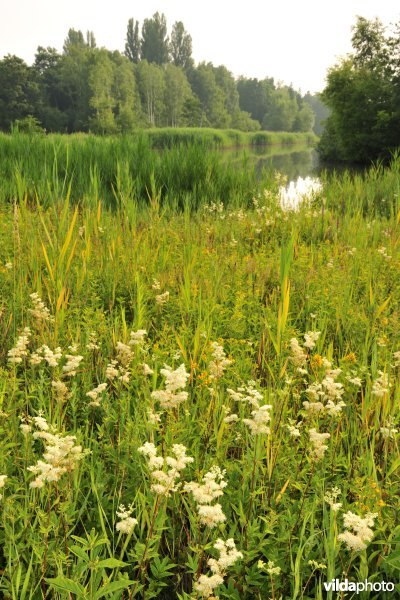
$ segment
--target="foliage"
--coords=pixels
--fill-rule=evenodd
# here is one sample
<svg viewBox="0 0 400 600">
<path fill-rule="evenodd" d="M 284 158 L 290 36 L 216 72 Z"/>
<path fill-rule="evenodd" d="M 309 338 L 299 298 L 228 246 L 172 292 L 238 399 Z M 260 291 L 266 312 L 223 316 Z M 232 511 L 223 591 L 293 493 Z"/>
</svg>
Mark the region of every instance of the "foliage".
<svg viewBox="0 0 400 600">
<path fill-rule="evenodd" d="M 327 85 L 322 95 L 323 100 L 331 110 L 325 132 L 321 139 L 320 148 L 323 158 L 365 163 L 378 158 L 388 158 L 393 150 L 399 146 L 400 139 L 398 133 L 400 129 L 399 80 L 400 75 L 398 59 L 399 45 L 398 34 L 386 35 L 385 29 L 379 20 L 369 21 L 359 16 L 357 22 L 353 29 L 352 43 L 354 52 L 329 70 L 327 78 Z"/>
</svg>

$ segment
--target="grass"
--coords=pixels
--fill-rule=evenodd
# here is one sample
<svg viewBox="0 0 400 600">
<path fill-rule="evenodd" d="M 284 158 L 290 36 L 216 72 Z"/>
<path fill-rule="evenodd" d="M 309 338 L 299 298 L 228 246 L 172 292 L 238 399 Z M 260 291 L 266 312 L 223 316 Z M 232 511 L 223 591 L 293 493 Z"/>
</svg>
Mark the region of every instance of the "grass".
<svg viewBox="0 0 400 600">
<path fill-rule="evenodd" d="M 207 560 L 217 558 L 216 539 L 233 539 L 242 556 L 218 571 L 224 581 L 215 592 L 224 599 L 317 599 L 337 597 L 322 587 L 330 579 L 397 583 L 399 571 L 398 525 L 399 464 L 398 430 L 400 323 L 398 172 L 397 158 L 387 170 L 376 168 L 361 176 L 338 175 L 324 180 L 324 193 L 295 212 L 282 212 L 278 200 L 279 176 L 268 179 L 268 189 L 254 188 L 224 207 L 213 196 L 192 207 L 195 191 L 187 194 L 180 211 L 174 202 L 163 202 L 158 184 L 150 179 L 148 203 L 137 202 L 136 181 L 120 167 L 117 205 L 111 210 L 102 200 L 95 171 L 102 174 L 103 163 L 92 163 L 92 183 L 81 197 L 73 189 L 83 175 L 76 164 L 74 180 L 58 188 L 48 173 L 48 196 L 32 198 L 21 180 L 16 203 L 0 203 L 0 426 L 2 445 L 0 464 L 2 507 L 0 530 L 0 589 L 3 597 L 21 600 L 47 598 L 137 598 L 184 599 L 202 597 L 194 585 L 211 572 Z M 156 479 L 139 447 L 154 442 L 160 457 L 172 456 L 173 444 L 182 444 L 193 461 L 180 470 L 180 482 L 199 482 L 214 465 L 223 469 L 226 485 L 210 504 L 220 504 L 225 520 L 212 527 L 203 524 L 194 495 L 181 486 L 164 496 L 150 488 Z M 40 414 L 55 428 L 53 435 L 73 435 L 87 453 L 76 464 L 70 454 L 64 471 L 40 488 L 31 486 L 37 475 L 28 468 L 43 459 L 45 440 L 34 420 Z M 350 511 L 362 517 L 376 512 L 365 549 L 351 552 L 338 536 L 344 531 L 344 514 Z M 176 369 L 183 364 L 189 379 L 181 378 L 177 389 L 188 393 L 178 406 L 161 408 L 159 391 L 165 390 L 164 364 Z M 10 351 L 27 325 L 31 332 L 27 352 L 18 363 L 9 363 Z M 119 504 L 130 505 L 137 523 L 129 534 L 117 530 Z M 344 401 L 346 405 L 334 415 L 305 409 L 317 393 L 323 403 Z M 255 434 L 249 423 L 257 406 L 270 405 L 264 433 Z M 43 344 L 62 353 L 55 366 L 31 358 Z M 317 461 L 310 438 L 310 430 L 330 434 Z M 104 165 L 116 142 L 109 139 L 90 142 L 99 154 L 104 143 Z M 359 593 L 359 598 L 393 598 L 393 592 Z M 71 377 L 63 367 L 73 361 L 68 356 L 83 356 Z M 146 330 L 142 343 L 129 345 L 131 331 Z M 95 406 L 86 393 L 106 382 Z M 324 499 L 338 487 L 337 511 Z M 23 155 L 18 176 L 23 180 L 25 160 L 37 161 L 37 156 Z M 35 305 L 29 294 L 37 292 L 49 311 Z M 304 346 L 306 332 L 319 332 L 314 342 Z M 118 358 L 116 378 L 106 366 Z M 153 372 L 145 375 L 144 362 Z"/>
</svg>

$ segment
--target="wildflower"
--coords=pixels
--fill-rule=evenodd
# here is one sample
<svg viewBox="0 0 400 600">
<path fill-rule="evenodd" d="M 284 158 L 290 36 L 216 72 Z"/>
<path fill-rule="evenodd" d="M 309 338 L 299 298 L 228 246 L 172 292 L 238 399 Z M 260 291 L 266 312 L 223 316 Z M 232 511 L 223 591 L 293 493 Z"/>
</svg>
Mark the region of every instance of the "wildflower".
<svg viewBox="0 0 400 600">
<path fill-rule="evenodd" d="M 148 419 L 149 423 L 150 423 L 153 425 L 155 425 L 161 422 L 161 414 L 163 413 L 158 413 L 150 409 L 147 411 Z"/>
<path fill-rule="evenodd" d="M 61 403 L 65 402 L 70 396 L 71 395 L 66 384 L 59 380 L 55 380 L 57 381 L 52 381 L 51 385 L 55 393 L 57 401 Z"/>
<path fill-rule="evenodd" d="M 45 451 L 43 455 L 44 460 L 38 460 L 36 465 L 28 467 L 28 470 L 36 475 L 35 480 L 31 482 L 30 487 L 35 488 L 42 488 L 46 482 L 58 481 L 63 474 L 74 470 L 78 462 L 86 456 L 89 451 L 82 449 L 82 446 L 75 444 L 76 436 L 62 436 L 55 432 L 54 428 L 49 426 L 48 422 L 40 415 L 32 419 L 39 431 L 34 432 L 33 439 L 42 439 L 45 444 Z"/>
<path fill-rule="evenodd" d="M 4 488 L 5 484 L 5 480 L 9 477 L 6 475 L 0 475 L 0 489 Z M 0 494 L 0 500 L 4 497 L 2 496 L 4 495 Z"/>
<path fill-rule="evenodd" d="M 165 291 L 164 293 L 158 295 L 157 294 L 155 298 L 158 305 L 162 305 L 167 303 L 169 299 L 170 294 L 169 291 Z"/>
<path fill-rule="evenodd" d="M 325 564 L 323 563 L 318 563 L 317 561 L 313 560 L 309 560 L 308 563 L 313 569 L 314 570 L 323 570 L 327 568 Z"/>
<path fill-rule="evenodd" d="M 281 573 L 281 568 L 275 565 L 274 561 L 269 560 L 266 569 L 267 573 L 271 576 L 278 575 Z"/>
<path fill-rule="evenodd" d="M 160 290 L 161 289 L 161 285 L 159 281 L 157 279 L 153 279 L 152 289 L 156 290 Z"/>
<path fill-rule="evenodd" d="M 379 377 L 373 382 L 371 394 L 379 398 L 384 396 L 388 393 L 390 385 L 389 378 L 388 374 L 386 374 L 382 371 L 378 371 Z"/>
<path fill-rule="evenodd" d="M 98 341 L 96 332 L 93 332 L 93 331 L 89 333 L 89 341 L 86 347 L 89 351 L 99 350 L 100 348 Z"/>
<path fill-rule="evenodd" d="M 63 371 L 65 375 L 66 376 L 71 377 L 75 376 L 80 363 L 83 359 L 83 356 L 75 355 L 68 355 L 70 354 L 66 355 L 67 362 L 63 367 Z"/>
<path fill-rule="evenodd" d="M 188 463 L 192 463 L 194 459 L 186 454 L 186 447 L 179 444 L 174 444 L 172 448 L 172 453 L 175 457 L 169 456 L 164 458 L 157 455 L 157 450 L 153 443 L 147 442 L 137 450 L 138 452 L 146 456 L 152 480 L 151 490 L 158 495 L 169 496 L 171 492 L 177 491 L 180 484 L 178 480 L 180 477 L 180 472 L 185 468 Z"/>
<path fill-rule="evenodd" d="M 225 521 L 226 517 L 222 510 L 222 506 L 218 503 L 214 505 L 198 505 L 198 513 L 202 524 L 212 528 Z"/>
<path fill-rule="evenodd" d="M 188 379 L 189 375 L 186 371 L 185 365 L 182 363 L 175 371 L 169 366 L 165 364 L 163 369 L 159 371 L 165 378 L 165 390 L 153 391 L 151 395 L 154 399 L 159 401 L 162 408 L 172 408 L 177 406 L 188 399 L 188 392 L 184 391 L 177 391 L 185 387 Z"/>
<path fill-rule="evenodd" d="M 210 372 L 210 379 L 216 379 L 221 378 L 226 368 L 226 367 L 232 364 L 232 360 L 227 358 L 222 345 L 212 341 L 211 346 L 213 350 L 212 354 L 213 360 L 209 362 L 208 368 Z"/>
<path fill-rule="evenodd" d="M 41 299 L 37 293 L 31 293 L 30 297 L 35 308 L 27 310 L 38 322 L 44 321 L 53 322 L 55 317 L 52 317 L 49 310 Z"/>
<path fill-rule="evenodd" d="M 130 346 L 118 341 L 117 344 L 116 348 L 117 354 L 117 359 L 122 366 L 126 368 L 127 367 L 128 367 L 134 356 L 130 347 Z"/>
<path fill-rule="evenodd" d="M 115 367 L 117 367 L 118 362 L 117 360 L 113 360 L 107 365 L 106 372 L 106 378 L 110 380 L 112 380 L 116 378 L 119 374 L 119 369 Z"/>
<path fill-rule="evenodd" d="M 292 352 L 291 360 L 296 367 L 303 367 L 307 360 L 307 355 L 302 348 L 298 342 L 297 338 L 291 338 L 290 343 L 291 354 Z"/>
<path fill-rule="evenodd" d="M 91 402 L 89 404 L 90 406 L 94 406 L 96 407 L 100 406 L 100 402 L 99 397 L 104 392 L 107 387 L 107 383 L 102 383 L 97 386 L 97 387 L 86 393 L 87 397 L 91 398 Z"/>
<path fill-rule="evenodd" d="M 379 429 L 381 435 L 382 435 L 383 439 L 394 439 L 398 432 L 398 430 L 394 425 L 394 421 L 393 417 L 390 417 L 386 422 L 384 426 Z"/>
<path fill-rule="evenodd" d="M 304 347 L 309 349 L 313 349 L 316 345 L 316 343 L 320 336 L 321 332 L 315 331 L 316 332 L 310 331 L 309 332 L 304 334 L 305 341 L 304 343 Z"/>
<path fill-rule="evenodd" d="M 227 485 L 224 479 L 226 471 L 217 466 L 213 466 L 204 476 L 201 484 L 194 482 L 185 483 L 184 490 L 193 494 L 194 499 L 197 504 L 197 508 L 201 523 L 212 528 L 226 520 L 220 504 L 211 505 L 212 502 L 223 495 L 223 490 Z"/>
<path fill-rule="evenodd" d="M 130 535 L 133 532 L 134 528 L 138 523 L 137 519 L 131 517 L 133 510 L 132 504 L 126 509 L 124 505 L 120 504 L 118 510 L 116 513 L 120 520 L 116 525 L 116 530 L 124 534 Z"/>
<path fill-rule="evenodd" d="M 236 413 L 232 413 L 224 417 L 223 422 L 229 424 L 235 422 L 237 422 L 239 419 L 238 415 Z"/>
<path fill-rule="evenodd" d="M 253 419 L 243 419 L 243 423 L 247 425 L 253 435 L 264 434 L 270 434 L 270 429 L 267 425 L 271 419 L 269 412 L 273 407 L 270 405 L 264 405 L 251 412 Z"/>
<path fill-rule="evenodd" d="M 394 361 L 394 366 L 396 367 L 400 367 L 400 351 L 396 351 L 397 352 L 394 352 L 393 356 L 395 363 Z"/>
<path fill-rule="evenodd" d="M 309 430 L 309 436 L 313 447 L 312 450 L 312 455 L 315 461 L 319 460 L 323 457 L 325 452 L 328 448 L 328 446 L 324 444 L 324 441 L 330 438 L 330 433 L 319 433 L 313 428 Z"/>
<path fill-rule="evenodd" d="M 136 331 L 131 331 L 129 345 L 134 346 L 142 346 L 144 343 L 144 339 L 147 334 L 147 330 L 140 329 L 135 332 Z"/>
<path fill-rule="evenodd" d="M 213 547 L 219 552 L 219 559 L 210 558 L 207 563 L 212 573 L 211 576 L 201 574 L 194 586 L 195 591 L 203 598 L 207 598 L 211 600 L 211 596 L 216 588 L 223 583 L 223 579 L 226 574 L 227 569 L 233 565 L 238 559 L 243 558 L 243 554 L 241 552 L 237 551 L 234 540 L 230 537 L 225 543 L 222 539 L 218 538 Z"/>
<path fill-rule="evenodd" d="M 340 503 L 336 502 L 337 498 L 341 495 L 341 489 L 335 486 L 329 491 L 327 491 L 324 497 L 325 502 L 327 502 L 330 506 L 333 512 L 336 512 L 342 507 L 342 503 Z"/>
<path fill-rule="evenodd" d="M 8 351 L 8 362 L 12 364 L 18 364 L 22 363 L 23 358 L 28 357 L 28 347 L 30 339 L 31 333 L 29 327 L 25 327 L 22 334 L 18 338 L 15 347 Z"/>
<path fill-rule="evenodd" d="M 374 526 L 374 519 L 379 515 L 376 513 L 368 513 L 363 519 L 350 511 L 344 514 L 344 526 L 346 531 L 338 535 L 338 539 L 346 544 L 349 550 L 357 552 L 366 549 L 367 546 L 371 541 L 373 537 L 373 532 L 371 528 Z"/>
<path fill-rule="evenodd" d="M 286 426 L 288 430 L 291 437 L 300 437 L 301 433 L 299 427 L 300 427 L 302 423 L 295 423 L 295 421 L 291 420 L 290 419 L 289 424 L 286 425 Z"/>
<path fill-rule="evenodd" d="M 12 262 L 9 261 L 5 263 L 4 266 L 6 270 L 12 270 L 13 266 Z"/>
<path fill-rule="evenodd" d="M 154 373 L 153 369 L 151 369 L 149 365 L 145 363 L 143 363 L 143 371 L 145 376 L 148 376 L 153 374 Z"/>
<path fill-rule="evenodd" d="M 21 425 L 20 423 L 20 428 L 24 436 L 28 435 L 31 432 L 32 428 L 31 424 L 29 423 L 30 419 L 25 417 L 20 417 Z"/>
</svg>

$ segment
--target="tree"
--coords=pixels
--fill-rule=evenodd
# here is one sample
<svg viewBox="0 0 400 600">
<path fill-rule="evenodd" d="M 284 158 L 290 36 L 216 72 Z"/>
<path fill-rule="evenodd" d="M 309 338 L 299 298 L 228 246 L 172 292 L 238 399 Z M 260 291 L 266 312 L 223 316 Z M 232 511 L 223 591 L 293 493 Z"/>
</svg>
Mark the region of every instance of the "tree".
<svg viewBox="0 0 400 600">
<path fill-rule="evenodd" d="M 40 92 L 40 101 L 38 109 L 38 117 L 46 131 L 61 131 L 65 130 L 67 123 L 65 112 L 66 99 L 62 90 L 61 73 L 63 57 L 58 53 L 56 49 L 50 47 L 46 48 L 39 46 L 35 55 L 35 60 L 33 65 Z"/>
<path fill-rule="evenodd" d="M 171 37 L 170 50 L 173 63 L 175 66 L 187 69 L 193 66 L 192 51 L 192 37 L 186 32 L 182 22 L 180 21 L 174 23 L 172 30 Z"/>
<path fill-rule="evenodd" d="M 89 104 L 93 111 L 90 117 L 90 128 L 93 132 L 102 134 L 113 133 L 116 131 L 116 125 L 113 110 L 116 105 L 116 101 L 113 95 L 114 71 L 114 65 L 110 58 L 107 50 L 101 49 L 94 54 L 94 59 L 89 72 L 89 86 L 91 94 Z"/>
<path fill-rule="evenodd" d="M 139 21 L 135 21 L 132 17 L 128 20 L 127 33 L 125 47 L 125 55 L 132 63 L 137 64 L 140 60 L 140 44 L 139 25 Z"/>
<path fill-rule="evenodd" d="M 64 50 L 60 68 L 60 86 L 64 101 L 63 109 L 66 115 L 67 127 L 68 132 L 79 131 L 87 131 L 89 124 L 89 101 L 91 94 L 89 87 L 89 73 L 91 57 L 97 50 L 89 47 L 84 40 L 82 32 L 70 29 L 64 44 Z"/>
<path fill-rule="evenodd" d="M 151 19 L 145 19 L 142 28 L 141 51 L 141 57 L 149 63 L 155 63 L 159 65 L 162 65 L 168 62 L 169 56 L 169 40 L 167 34 L 167 29 L 166 18 L 164 14 L 160 15 L 157 11 Z"/>
<path fill-rule="evenodd" d="M 21 120 L 30 115 L 37 116 L 39 100 L 40 100 L 39 89 L 35 76 L 34 70 L 27 65 L 21 58 L 13 55 L 7 55 L 0 62 L 0 129 L 8 131 L 12 123 L 16 120 Z"/>
<path fill-rule="evenodd" d="M 113 95 L 115 99 L 115 120 L 119 131 L 124 132 L 131 132 L 137 123 L 140 103 L 137 92 L 134 71 L 134 67 L 128 59 L 117 51 L 111 55 L 114 65 L 114 72 Z"/>
<path fill-rule="evenodd" d="M 352 44 L 355 51 L 328 71 L 327 84 L 322 94 L 322 99 L 328 106 L 331 111 L 326 128 L 321 138 L 319 149 L 323 158 L 359 162 L 366 162 L 381 157 L 389 156 L 391 151 L 400 144 L 400 126 L 399 85 L 400 71 L 398 59 L 400 48 L 399 38 L 387 35 L 382 23 L 378 20 L 370 21 L 359 16 L 353 30 Z"/>
<path fill-rule="evenodd" d="M 168 64 L 165 68 L 165 91 L 164 98 L 166 122 L 169 125 L 173 127 L 177 127 L 181 125 L 183 112 L 186 100 L 190 98 L 192 94 L 190 86 L 184 71 L 173 64 Z"/>
<path fill-rule="evenodd" d="M 163 107 L 164 93 L 165 86 L 164 73 L 163 69 L 159 65 L 148 63 L 148 60 L 142 60 L 137 67 L 137 77 L 139 90 L 144 111 L 147 117 L 147 124 L 153 127 L 160 124 Z"/>
</svg>

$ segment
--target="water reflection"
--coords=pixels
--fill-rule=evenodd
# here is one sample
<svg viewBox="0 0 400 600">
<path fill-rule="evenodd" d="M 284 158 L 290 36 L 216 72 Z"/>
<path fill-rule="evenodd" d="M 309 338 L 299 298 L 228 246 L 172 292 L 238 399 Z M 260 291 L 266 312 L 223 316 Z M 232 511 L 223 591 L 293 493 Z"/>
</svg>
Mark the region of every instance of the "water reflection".
<svg viewBox="0 0 400 600">
<path fill-rule="evenodd" d="M 277 170 L 286 175 L 288 181 L 296 181 L 299 177 L 303 178 L 318 175 L 318 155 L 315 149 L 308 147 L 303 147 L 294 149 L 286 146 L 265 146 L 261 147 L 223 150 L 225 156 L 230 162 L 245 163 L 253 165 L 260 176 L 266 170 Z"/>
</svg>

